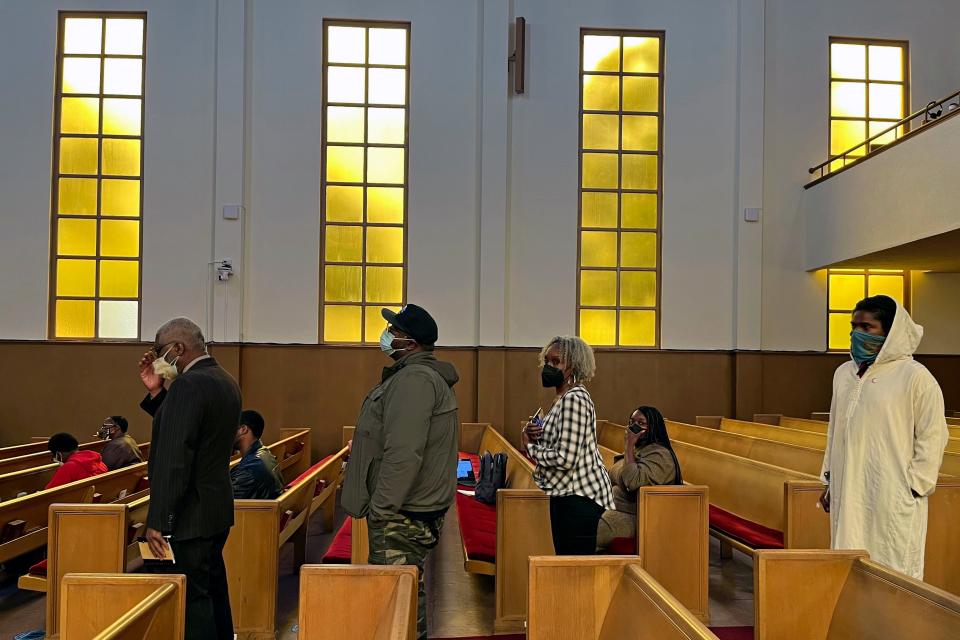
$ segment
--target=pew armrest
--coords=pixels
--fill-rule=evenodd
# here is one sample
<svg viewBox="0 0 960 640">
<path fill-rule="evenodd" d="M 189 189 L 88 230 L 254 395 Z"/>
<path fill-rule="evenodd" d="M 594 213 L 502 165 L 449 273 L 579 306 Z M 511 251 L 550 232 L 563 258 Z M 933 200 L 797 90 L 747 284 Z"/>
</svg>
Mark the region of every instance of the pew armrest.
<svg viewBox="0 0 960 640">
<path fill-rule="evenodd" d="M 638 493 L 637 549 L 643 569 L 671 593 L 700 620 L 705 622 L 709 620 L 708 584 L 709 580 L 709 488 L 702 485 L 643 486 Z"/>
<path fill-rule="evenodd" d="M 830 549 L 830 528 L 829 515 L 819 506 L 819 497 L 825 487 L 818 481 L 797 480 L 784 482 L 784 547 L 788 549 Z"/>
<path fill-rule="evenodd" d="M 864 551 L 803 550 L 799 551 L 758 550 L 754 558 L 755 640 L 776 640 L 784 637 L 793 640 L 822 640 L 827 637 L 835 607 L 852 568 L 857 559 L 866 555 Z"/>
<path fill-rule="evenodd" d="M 522 630 L 522 623 L 526 615 L 527 586 L 529 573 L 528 560 L 530 556 L 554 554 L 550 521 L 548 496 L 539 489 L 501 489 L 497 493 L 495 609 L 495 630 Z"/>
</svg>

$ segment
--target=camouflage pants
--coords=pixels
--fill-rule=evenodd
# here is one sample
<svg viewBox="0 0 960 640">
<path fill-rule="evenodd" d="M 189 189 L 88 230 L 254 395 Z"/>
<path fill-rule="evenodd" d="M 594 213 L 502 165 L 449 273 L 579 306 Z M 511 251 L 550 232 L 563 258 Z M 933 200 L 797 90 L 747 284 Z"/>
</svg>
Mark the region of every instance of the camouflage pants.
<svg viewBox="0 0 960 640">
<path fill-rule="evenodd" d="M 418 568 L 418 593 L 417 620 L 418 640 L 427 639 L 426 616 L 426 602 L 424 582 L 424 567 L 426 555 L 438 542 L 443 523 L 443 517 L 431 522 L 413 520 L 401 514 L 390 514 L 386 516 L 378 516 L 371 514 L 368 517 L 369 563 L 373 565 L 412 565 Z"/>
</svg>

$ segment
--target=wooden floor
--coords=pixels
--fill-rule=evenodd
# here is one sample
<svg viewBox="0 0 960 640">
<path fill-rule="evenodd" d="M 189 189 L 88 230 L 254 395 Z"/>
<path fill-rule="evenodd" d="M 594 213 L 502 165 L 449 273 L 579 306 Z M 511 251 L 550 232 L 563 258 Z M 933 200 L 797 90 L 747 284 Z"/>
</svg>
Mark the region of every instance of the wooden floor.
<svg viewBox="0 0 960 640">
<path fill-rule="evenodd" d="M 494 583 L 492 577 L 464 573 L 458 521 L 454 510 L 448 515 L 440 543 L 428 559 L 427 573 L 428 623 L 431 638 L 448 638 L 493 635 Z M 732 560 L 720 562 L 718 545 L 711 540 L 710 593 L 711 626 L 753 625 L 753 598 L 752 565 L 750 559 L 736 551 Z M 42 629 L 44 625 L 44 599 L 42 595 L 19 591 L 16 587 L 16 575 L 0 574 L 0 638 L 7 638 L 24 631 Z M 278 639 L 293 640 L 297 638 L 297 596 L 298 576 L 292 572 L 292 547 L 288 544 L 281 553 L 281 562 L 278 610 Z M 307 563 L 318 563 L 331 540 L 333 533 L 322 531 L 319 517 L 310 522 Z M 337 513 L 337 523 L 342 522 L 343 514 Z"/>
</svg>

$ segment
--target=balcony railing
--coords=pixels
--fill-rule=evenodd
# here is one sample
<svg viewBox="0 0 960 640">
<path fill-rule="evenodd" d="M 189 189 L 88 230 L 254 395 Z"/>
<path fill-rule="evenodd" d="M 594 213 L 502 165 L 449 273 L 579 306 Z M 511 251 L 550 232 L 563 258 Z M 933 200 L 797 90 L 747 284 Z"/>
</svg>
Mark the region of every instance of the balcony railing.
<svg viewBox="0 0 960 640">
<path fill-rule="evenodd" d="M 911 114 L 876 134 L 840 154 L 834 155 L 824 162 L 809 169 L 809 173 L 817 176 L 804 187 L 809 188 L 832 177 L 925 130 L 931 126 L 960 113 L 960 90 L 940 100 L 931 102 L 923 108 Z"/>
</svg>

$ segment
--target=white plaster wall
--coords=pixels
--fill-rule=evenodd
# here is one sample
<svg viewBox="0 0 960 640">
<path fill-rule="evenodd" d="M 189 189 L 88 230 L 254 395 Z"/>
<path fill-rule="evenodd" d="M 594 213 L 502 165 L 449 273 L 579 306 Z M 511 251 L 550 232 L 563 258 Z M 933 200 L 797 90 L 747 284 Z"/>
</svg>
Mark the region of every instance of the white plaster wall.
<svg viewBox="0 0 960 640">
<path fill-rule="evenodd" d="M 956 64 L 956 25 L 960 23 L 960 4 L 952 0 L 930 0 L 908 3 L 897 0 L 810 0 L 802 3 L 791 0 L 766 0 L 766 39 L 763 276 L 763 350 L 825 350 L 826 279 L 806 271 L 806 223 L 803 185 L 811 179 L 806 170 L 826 159 L 828 151 L 828 40 L 831 35 L 909 40 L 912 102 L 915 109 L 960 87 L 960 65 Z M 891 161 L 901 149 L 894 149 L 868 162 Z M 922 305 L 922 291 L 913 300 Z"/>
<path fill-rule="evenodd" d="M 476 339 L 477 219 L 477 62 L 478 14 L 477 3 L 430 0 L 399 2 L 366 1 L 287 1 L 280 12 L 274 2 L 255 2 L 252 18 L 252 64 L 250 200 L 247 224 L 247 275 L 245 339 L 256 342 L 316 342 L 318 338 L 319 297 L 322 22 L 325 17 L 407 21 L 411 22 L 408 232 L 408 299 L 429 309 L 441 327 L 440 343 L 459 345 L 474 344 Z"/>
<path fill-rule="evenodd" d="M 579 34 L 581 26 L 665 30 L 665 113 L 663 138 L 662 289 L 661 347 L 669 349 L 728 349 L 733 342 L 734 219 L 736 174 L 737 2 L 675 1 L 559 3 L 542 0 L 517 0 L 514 11 L 528 20 L 528 93 L 513 100 L 509 242 L 508 345 L 539 345 L 552 335 L 575 332 L 577 263 Z"/>
</svg>

